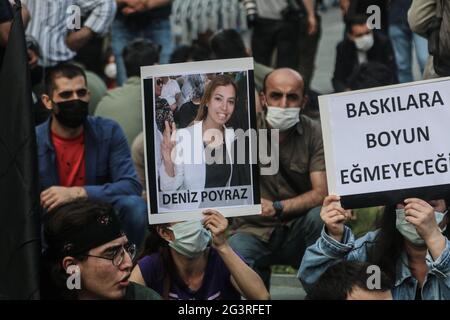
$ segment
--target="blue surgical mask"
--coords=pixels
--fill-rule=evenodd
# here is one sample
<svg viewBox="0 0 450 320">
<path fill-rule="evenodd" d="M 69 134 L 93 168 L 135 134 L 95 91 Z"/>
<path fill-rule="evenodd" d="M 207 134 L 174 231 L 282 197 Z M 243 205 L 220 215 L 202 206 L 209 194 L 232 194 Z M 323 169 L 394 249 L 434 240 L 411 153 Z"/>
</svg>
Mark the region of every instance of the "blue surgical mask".
<svg viewBox="0 0 450 320">
<path fill-rule="evenodd" d="M 425 242 L 418 233 L 414 225 L 405 220 L 405 209 L 396 209 L 396 228 L 402 235 L 405 238 L 413 244 L 417 246 L 425 246 Z M 447 211 L 443 213 L 441 212 L 435 211 L 435 216 L 437 224 L 439 225 L 445 216 Z M 445 228 L 440 231 L 444 232 Z"/>
<path fill-rule="evenodd" d="M 188 221 L 184 222 L 178 223 L 168 228 L 173 231 L 175 240 L 169 242 L 169 246 L 171 247 L 179 253 L 189 258 L 194 258 L 198 256 L 203 252 L 204 252 L 212 238 L 210 231 L 205 229 L 200 221 Z"/>
</svg>

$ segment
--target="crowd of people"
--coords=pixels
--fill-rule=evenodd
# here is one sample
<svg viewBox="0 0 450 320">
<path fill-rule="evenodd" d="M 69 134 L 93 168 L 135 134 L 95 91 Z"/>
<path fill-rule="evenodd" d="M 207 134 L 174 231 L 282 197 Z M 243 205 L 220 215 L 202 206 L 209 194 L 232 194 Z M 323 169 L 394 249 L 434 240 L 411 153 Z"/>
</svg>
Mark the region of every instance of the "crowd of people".
<svg viewBox="0 0 450 320">
<path fill-rule="evenodd" d="M 369 299 L 450 300 L 450 247 L 447 209 L 450 199 L 425 199 L 411 198 L 384 208 L 377 225 L 358 239 L 346 222 L 359 218 L 341 206 L 339 195 L 328 195 L 323 143 L 316 92 L 311 87 L 322 27 L 320 14 L 325 1 L 254 0 L 257 13 L 247 11 L 247 21 L 242 21 L 242 12 L 237 12 L 234 26 L 216 24 L 217 29 L 195 34 L 191 43 L 176 44 L 171 30 L 189 6 L 176 1 L 128 0 L 22 0 L 22 14 L 25 25 L 34 101 L 40 194 L 43 219 L 41 295 L 43 299 L 199 299 L 269 299 L 271 273 L 273 265 L 288 265 L 298 269 L 298 278 L 310 299 Z M 227 219 L 218 210 L 204 210 L 203 219 L 148 226 L 147 177 L 145 165 L 140 67 L 150 65 L 243 57 L 254 57 L 255 108 L 257 129 L 278 129 L 279 169 L 274 175 L 260 175 L 261 214 Z M 413 47 L 423 79 L 446 75 L 436 57 L 429 56 L 426 36 L 436 14 L 437 0 L 339 0 L 345 32 L 336 49 L 336 62 L 330 76 L 335 93 L 413 81 L 412 65 Z M 171 157 L 172 149 L 193 146 L 175 144 L 171 137 L 181 133 L 212 128 L 221 131 L 224 139 L 214 151 L 230 158 L 235 130 L 249 125 L 239 84 L 243 75 L 216 73 L 154 78 L 155 117 L 160 147 L 156 159 L 161 190 L 227 187 L 247 184 L 250 174 L 232 160 L 223 164 L 174 164 Z M 11 25 L 13 5 L 9 0 L 0 0 L 0 66 Z M 367 7 L 375 4 L 381 10 L 380 26 L 373 28 L 368 22 Z M 71 31 L 67 24 L 72 4 L 81 9 L 81 24 Z M 378 287 L 369 286 L 369 269 L 375 265 L 381 270 Z M 251 48 L 246 47 L 241 33 L 251 29 Z M 80 288 L 68 288 L 69 279 L 78 277 Z M 236 9 L 249 10 L 249 6 L 236 1 Z M 204 139 L 197 153 L 211 146 Z"/>
</svg>

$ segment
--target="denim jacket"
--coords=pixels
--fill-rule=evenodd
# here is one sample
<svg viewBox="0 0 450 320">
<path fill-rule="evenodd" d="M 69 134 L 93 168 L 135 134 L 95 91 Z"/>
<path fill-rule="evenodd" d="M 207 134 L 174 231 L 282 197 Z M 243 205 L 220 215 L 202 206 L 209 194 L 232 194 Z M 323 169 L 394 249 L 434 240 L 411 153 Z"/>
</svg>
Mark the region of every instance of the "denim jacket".
<svg viewBox="0 0 450 320">
<path fill-rule="evenodd" d="M 85 143 L 85 154 L 86 186 L 84 186 L 89 198 L 112 203 L 123 196 L 132 195 L 140 195 L 143 190 L 138 180 L 132 160 L 130 150 L 125 136 L 119 125 L 114 121 L 98 117 L 88 117 L 84 125 Z M 51 117 L 45 122 L 36 128 L 36 133 L 38 152 L 39 175 L 40 189 L 41 192 L 49 187 L 60 185 L 57 167 L 55 150 L 52 142 L 50 129 L 51 121 Z"/>
<path fill-rule="evenodd" d="M 356 240 L 349 227 L 345 226 L 342 242 L 339 242 L 327 234 L 324 227 L 320 238 L 306 250 L 297 276 L 307 291 L 317 280 L 320 276 L 328 267 L 341 260 L 360 261 L 367 261 L 368 251 L 375 243 L 378 231 L 370 232 L 363 237 Z M 424 282 L 422 290 L 422 300 L 446 300 L 450 299 L 450 242 L 446 237 L 446 246 L 440 257 L 434 261 L 428 251 L 426 258 L 426 263 L 429 269 Z M 394 286 L 392 290 L 394 300 L 413 300 L 415 299 L 418 282 L 412 275 L 408 265 L 408 258 L 404 250 L 396 263 L 396 274 Z"/>
</svg>

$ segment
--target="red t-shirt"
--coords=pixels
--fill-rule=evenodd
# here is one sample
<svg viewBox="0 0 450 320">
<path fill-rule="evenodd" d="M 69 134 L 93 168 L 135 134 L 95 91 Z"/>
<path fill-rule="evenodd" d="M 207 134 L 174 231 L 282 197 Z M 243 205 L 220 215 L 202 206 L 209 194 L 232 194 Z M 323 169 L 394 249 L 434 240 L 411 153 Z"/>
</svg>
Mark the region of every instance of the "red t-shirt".
<svg viewBox="0 0 450 320">
<path fill-rule="evenodd" d="M 70 139 L 62 138 L 52 131 L 51 134 L 52 141 L 56 152 L 56 156 L 60 185 L 66 187 L 81 186 L 85 186 L 85 156 L 84 133 L 82 133 L 77 137 Z"/>
</svg>

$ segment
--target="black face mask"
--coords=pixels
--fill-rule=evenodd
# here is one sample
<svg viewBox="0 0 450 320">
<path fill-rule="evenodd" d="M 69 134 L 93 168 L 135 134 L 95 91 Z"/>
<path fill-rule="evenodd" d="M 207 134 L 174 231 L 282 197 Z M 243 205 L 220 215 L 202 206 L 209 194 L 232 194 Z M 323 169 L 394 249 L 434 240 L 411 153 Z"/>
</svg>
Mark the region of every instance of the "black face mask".
<svg viewBox="0 0 450 320">
<path fill-rule="evenodd" d="M 55 103 L 58 107 L 59 111 L 58 113 L 54 113 L 57 120 L 64 126 L 70 128 L 76 128 L 82 125 L 86 119 L 88 115 L 88 102 L 83 101 L 78 99 L 79 100 L 73 100 Z"/>
</svg>

